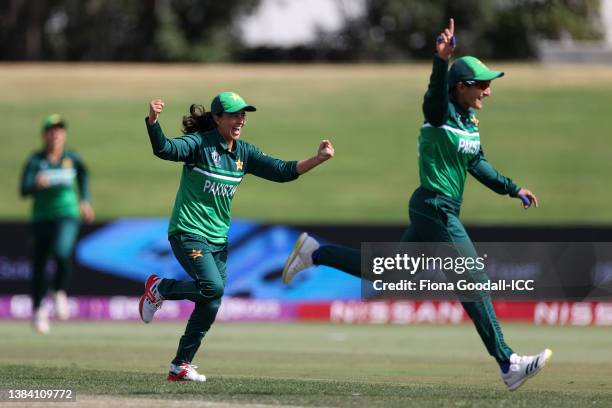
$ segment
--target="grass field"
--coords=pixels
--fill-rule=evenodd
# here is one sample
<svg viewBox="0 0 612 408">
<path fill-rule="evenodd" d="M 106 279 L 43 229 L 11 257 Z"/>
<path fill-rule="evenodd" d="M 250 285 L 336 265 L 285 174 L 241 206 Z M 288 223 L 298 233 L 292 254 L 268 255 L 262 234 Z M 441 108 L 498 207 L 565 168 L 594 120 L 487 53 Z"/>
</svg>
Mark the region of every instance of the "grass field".
<svg viewBox="0 0 612 408">
<path fill-rule="evenodd" d="M 301 406 L 401 407 L 405 406 L 434 407 L 527 407 L 550 406 L 559 407 L 612 406 L 612 350 L 609 346 L 612 329 L 600 327 L 542 327 L 511 324 L 505 325 L 505 337 L 520 352 L 534 353 L 547 346 L 554 350 L 552 363 L 515 393 L 506 392 L 495 364 L 486 354 L 472 326 L 373 326 L 318 324 L 219 324 L 214 327 L 194 362 L 209 377 L 205 384 L 179 384 L 165 382 L 165 373 L 183 326 L 175 324 L 68 323 L 55 325 L 47 337 L 35 336 L 26 322 L 3 322 L 0 326 L 0 383 L 2 387 L 75 388 L 79 399 L 93 406 L 105 406 L 127 398 L 138 406 L 168 406 L 181 400 L 180 407 L 192 400 L 222 402 L 232 406 L 250 403 Z"/>
<path fill-rule="evenodd" d="M 3 144 L 0 154 L 0 183 L 3 193 L 0 203 L 0 219 L 26 219 L 30 206 L 16 195 L 20 171 L 27 155 L 40 146 L 40 118 L 51 112 L 62 112 L 69 121 L 69 146 L 81 153 L 90 168 L 94 204 L 101 219 L 129 216 L 168 216 L 172 207 L 181 165 L 157 160 L 151 153 L 143 122 L 149 99 L 162 96 L 168 104 L 160 122 L 169 135 L 178 135 L 181 116 L 192 101 L 207 104 L 219 90 L 236 90 L 260 110 L 250 116 L 242 138 L 259 146 L 268 154 L 287 159 L 301 159 L 313 154 L 320 138 L 329 138 L 336 144 L 337 158 L 295 183 L 277 185 L 251 177 L 241 186 L 234 202 L 233 216 L 283 222 L 406 222 L 406 202 L 417 184 L 416 139 L 422 119 L 420 108 L 430 69 L 428 65 L 284 66 L 146 65 L 25 65 L 4 64 L 0 66 L 0 128 Z M 483 145 L 488 158 L 498 169 L 537 194 L 543 207 L 535 211 L 522 212 L 518 203 L 493 194 L 472 180 L 467 187 L 463 216 L 466 223 L 551 223 L 612 223 L 609 146 L 612 124 L 608 119 L 612 86 L 612 71 L 605 67 L 490 64 L 506 71 L 507 76 L 495 82 L 492 95 L 479 115 Z"/>
</svg>

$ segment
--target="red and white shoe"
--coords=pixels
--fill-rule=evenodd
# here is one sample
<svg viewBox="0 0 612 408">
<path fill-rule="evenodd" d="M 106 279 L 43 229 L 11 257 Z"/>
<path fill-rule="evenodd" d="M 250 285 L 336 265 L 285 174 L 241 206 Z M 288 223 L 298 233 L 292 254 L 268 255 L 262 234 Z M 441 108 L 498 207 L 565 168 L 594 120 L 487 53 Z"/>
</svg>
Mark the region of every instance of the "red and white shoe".
<svg viewBox="0 0 612 408">
<path fill-rule="evenodd" d="M 206 377 L 196 371 L 197 366 L 186 363 L 182 363 L 179 365 L 170 364 L 170 369 L 167 380 L 173 382 L 187 381 L 204 382 L 206 381 Z"/>
<path fill-rule="evenodd" d="M 153 319 L 155 312 L 161 308 L 164 299 L 160 294 L 158 290 L 158 286 L 162 279 L 156 275 L 150 275 L 145 282 L 145 290 L 139 301 L 139 311 L 141 319 L 146 323 L 150 323 Z"/>
</svg>

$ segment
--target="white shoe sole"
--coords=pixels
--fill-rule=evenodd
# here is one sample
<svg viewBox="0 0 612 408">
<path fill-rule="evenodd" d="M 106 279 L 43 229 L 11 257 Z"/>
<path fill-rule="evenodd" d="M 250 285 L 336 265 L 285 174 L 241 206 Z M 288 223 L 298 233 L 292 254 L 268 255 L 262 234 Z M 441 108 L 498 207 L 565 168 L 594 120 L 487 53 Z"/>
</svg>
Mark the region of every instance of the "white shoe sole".
<svg viewBox="0 0 612 408">
<path fill-rule="evenodd" d="M 544 360 L 538 368 L 524 377 L 518 382 L 510 387 L 508 387 L 509 391 L 515 391 L 529 379 L 531 378 L 541 371 L 545 366 L 548 362 L 552 356 L 553 352 L 549 349 L 545 349 L 544 354 Z"/>
<path fill-rule="evenodd" d="M 289 284 L 295 275 L 289 276 L 288 273 L 289 266 L 291 265 L 297 256 L 308 236 L 307 232 L 303 232 L 299 237 L 293 249 L 284 266 L 282 274 L 282 280 L 284 284 Z"/>
</svg>

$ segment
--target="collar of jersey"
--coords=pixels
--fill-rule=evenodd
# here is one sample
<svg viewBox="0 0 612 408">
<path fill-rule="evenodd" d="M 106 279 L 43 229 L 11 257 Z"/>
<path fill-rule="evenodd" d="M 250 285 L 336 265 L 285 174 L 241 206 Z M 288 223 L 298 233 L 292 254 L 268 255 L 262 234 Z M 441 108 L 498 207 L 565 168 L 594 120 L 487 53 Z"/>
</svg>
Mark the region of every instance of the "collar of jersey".
<svg viewBox="0 0 612 408">
<path fill-rule="evenodd" d="M 227 151 L 231 153 L 233 152 L 228 149 L 228 145 L 227 143 L 223 137 L 219 132 L 217 128 L 216 127 L 213 131 L 217 139 L 218 144 L 226 151 Z M 235 141 L 234 144 L 234 152 L 236 149 L 237 141 Z"/>
<path fill-rule="evenodd" d="M 41 152 L 43 159 L 49 163 L 50 165 L 57 166 L 61 166 L 63 161 L 67 156 L 66 151 L 66 149 L 64 149 L 58 163 L 54 164 L 53 164 L 49 161 L 47 153 L 45 149 L 44 148 Z"/>
<path fill-rule="evenodd" d="M 463 108 L 459 103 L 454 97 L 455 96 L 451 95 L 450 98 L 451 103 L 453 104 L 457 113 L 458 113 L 462 116 L 468 119 L 472 116 L 473 112 L 474 111 L 470 108 Z"/>
</svg>

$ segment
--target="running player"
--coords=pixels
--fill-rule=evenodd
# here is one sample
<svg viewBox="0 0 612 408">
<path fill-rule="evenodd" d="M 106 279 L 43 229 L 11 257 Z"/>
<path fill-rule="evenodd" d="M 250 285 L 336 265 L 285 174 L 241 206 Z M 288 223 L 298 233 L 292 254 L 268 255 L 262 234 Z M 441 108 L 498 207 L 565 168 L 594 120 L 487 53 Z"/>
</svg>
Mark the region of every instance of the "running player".
<svg viewBox="0 0 612 408">
<path fill-rule="evenodd" d="M 462 247 L 462 256 L 477 258 L 477 253 L 459 217 L 465 181 L 468 172 L 489 188 L 498 193 L 520 198 L 527 209 L 532 203 L 538 206 L 537 198 L 528 190 L 519 187 L 510 179 L 497 172 L 487 161 L 480 146 L 480 135 L 474 109 L 481 109 L 485 98 L 491 95 L 491 81 L 504 75 L 503 72 L 490 70 L 480 61 L 473 57 L 458 58 L 448 70 L 449 60 L 455 48 L 454 31 L 454 21 L 451 19 L 448 27 L 438 37 L 429 86 L 424 98 L 423 110 L 425 118 L 419 137 L 419 167 L 421 186 L 413 193 L 409 205 L 410 224 L 401 240 L 405 242 L 451 242 Z M 515 390 L 528 378 L 538 373 L 553 353 L 547 349 L 535 356 L 518 356 L 505 342 L 489 296 L 485 295 L 474 301 L 461 301 L 464 309 L 473 322 L 490 355 L 495 358 L 500 367 L 503 380 L 510 391 Z M 314 265 L 327 265 L 361 278 L 360 252 L 349 248 L 334 246 L 322 246 L 313 238 L 303 232 L 286 263 L 283 273 L 283 281 L 288 284 L 298 272 Z M 470 279 L 480 281 L 487 278 L 483 272 L 469 271 Z"/>
<path fill-rule="evenodd" d="M 42 134 L 44 148 L 29 158 L 24 169 L 21 181 L 21 195 L 33 197 L 32 218 L 32 230 L 34 241 L 32 264 L 33 327 L 37 333 L 46 334 L 49 330 L 48 312 L 42 304 L 49 285 L 45 276 L 45 268 L 50 255 L 56 262 L 56 269 L 53 284 L 56 317 L 61 320 L 69 319 L 69 312 L 66 293 L 71 273 L 71 257 L 79 230 L 79 215 L 87 224 L 94 220 L 94 212 L 89 200 L 88 176 L 85 166 L 77 154 L 64 148 L 67 134 L 65 121 L 59 114 L 51 114 L 43 120 Z M 78 185 L 79 198 L 74 185 Z"/>
<path fill-rule="evenodd" d="M 316 156 L 298 161 L 282 161 L 266 155 L 256 147 L 240 139 L 246 120 L 246 113 L 256 111 L 255 107 L 246 103 L 239 95 L 233 92 L 222 92 L 213 99 L 209 113 L 201 105 L 190 106 L 190 114 L 183 119 L 184 136 L 173 139 L 166 138 L 158 122 L 158 118 L 164 107 L 164 101 L 157 99 L 150 102 L 149 115 L 145 120 L 154 154 L 161 159 L 183 162 L 182 175 L 168 231 L 171 248 L 178 261 L 193 280 L 183 281 L 161 278 L 155 275 L 149 276 L 145 283 L 145 292 L 140 301 L 139 308 L 142 321 L 149 323 L 164 300 L 188 299 L 196 304 L 179 343 L 176 355 L 172 361 L 167 379 L 171 381 L 205 381 L 205 376 L 197 372 L 192 362 L 203 338 L 210 328 L 220 307 L 226 281 L 227 238 L 230 221 L 230 205 L 236 191 L 244 176 L 250 174 L 276 182 L 286 182 L 291 181 L 334 156 L 334 148 L 328 140 L 321 141 Z"/>
</svg>

